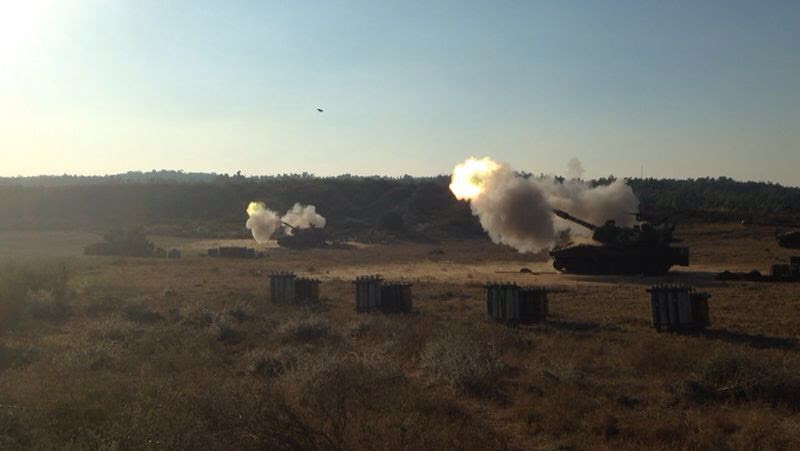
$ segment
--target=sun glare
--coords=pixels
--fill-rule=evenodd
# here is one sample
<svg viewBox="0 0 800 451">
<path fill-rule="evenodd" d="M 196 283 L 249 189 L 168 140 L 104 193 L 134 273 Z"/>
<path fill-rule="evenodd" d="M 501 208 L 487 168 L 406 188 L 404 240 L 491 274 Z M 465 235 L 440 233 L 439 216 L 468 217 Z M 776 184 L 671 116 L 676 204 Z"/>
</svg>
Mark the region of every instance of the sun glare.
<svg viewBox="0 0 800 451">
<path fill-rule="evenodd" d="M 0 0 L 0 55 L 5 59 L 10 56 L 14 57 L 39 29 L 48 9 L 49 0 Z"/>
</svg>

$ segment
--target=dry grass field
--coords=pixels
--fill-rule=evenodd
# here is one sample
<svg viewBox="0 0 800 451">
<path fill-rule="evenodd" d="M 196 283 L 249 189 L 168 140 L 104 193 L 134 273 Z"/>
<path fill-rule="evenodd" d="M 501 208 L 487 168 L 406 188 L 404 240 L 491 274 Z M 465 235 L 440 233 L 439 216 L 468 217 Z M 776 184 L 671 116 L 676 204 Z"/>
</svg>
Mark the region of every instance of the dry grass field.
<svg viewBox="0 0 800 451">
<path fill-rule="evenodd" d="M 800 285 L 713 281 L 713 274 L 724 269 L 763 271 L 792 254 L 775 246 L 772 229 L 731 225 L 684 226 L 677 233 L 692 249 L 692 265 L 662 277 L 580 277 L 555 274 L 547 262 L 483 241 L 452 241 L 433 245 L 400 244 L 306 251 L 263 248 L 264 258 L 253 260 L 212 259 L 198 255 L 215 242 L 156 237 L 157 245 L 184 249 L 180 260 L 81 256 L 81 247 L 97 238 L 79 233 L 0 232 L 0 449 L 446 449 L 800 449 L 800 315 Z M 648 285 L 663 281 L 689 283 L 710 293 L 711 326 L 704 334 L 657 334 L 649 325 Z M 491 279 L 550 287 L 550 318 L 546 323 L 512 328 L 486 321 L 482 285 Z M 355 314 L 352 278 L 373 273 L 414 282 L 414 315 Z M 267 274 L 280 269 L 322 279 L 320 304 L 307 307 L 274 304 L 267 299 Z"/>
</svg>

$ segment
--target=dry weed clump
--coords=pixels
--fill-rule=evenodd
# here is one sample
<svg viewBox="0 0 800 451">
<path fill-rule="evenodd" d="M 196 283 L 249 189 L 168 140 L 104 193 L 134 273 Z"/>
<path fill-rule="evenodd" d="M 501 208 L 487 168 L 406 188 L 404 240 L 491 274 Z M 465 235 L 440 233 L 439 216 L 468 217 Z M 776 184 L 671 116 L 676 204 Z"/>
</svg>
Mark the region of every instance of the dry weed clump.
<svg viewBox="0 0 800 451">
<path fill-rule="evenodd" d="M 209 327 L 209 333 L 219 341 L 231 345 L 240 343 L 243 339 L 242 333 L 234 326 L 232 319 L 225 315 L 218 315 Z"/>
<path fill-rule="evenodd" d="M 453 392 L 464 392 L 476 394 L 486 393 L 490 389 L 489 385 L 492 378 L 498 375 L 504 367 L 496 344 L 493 340 L 485 341 L 475 335 L 465 331 L 447 331 L 426 346 L 420 356 L 420 364 L 423 370 L 430 376 L 445 383 Z"/>
<path fill-rule="evenodd" d="M 122 306 L 121 311 L 124 317 L 129 320 L 141 324 L 149 324 L 154 323 L 163 319 L 161 314 L 149 308 L 140 300 L 133 300 Z"/>
<path fill-rule="evenodd" d="M 689 379 L 672 388 L 682 398 L 698 403 L 715 403 L 726 402 L 749 403 L 761 403 L 776 407 L 781 407 L 800 413 L 800 376 L 797 368 L 787 368 L 780 362 L 757 358 L 730 351 L 721 351 L 711 356 L 703 366 L 701 379 Z"/>
<path fill-rule="evenodd" d="M 690 346 L 672 341 L 673 337 L 667 335 L 656 337 L 649 337 L 632 344 L 624 353 L 628 364 L 635 374 L 648 377 L 673 373 L 677 374 L 694 370 L 702 358 L 702 349 L 696 349 Z"/>
<path fill-rule="evenodd" d="M 30 313 L 33 318 L 49 321 L 62 321 L 68 318 L 71 313 L 71 307 L 64 298 L 55 293 L 52 289 L 39 289 L 35 290 L 30 290 L 27 294 L 27 302 Z"/>
<path fill-rule="evenodd" d="M 181 318 L 181 322 L 186 325 L 196 327 L 209 327 L 214 320 L 214 314 L 198 300 L 193 300 L 182 306 L 178 313 L 179 318 Z"/>
<path fill-rule="evenodd" d="M 301 360 L 295 368 L 283 375 L 282 382 L 285 392 L 290 393 L 290 405 L 308 429 L 318 448 L 328 449 L 502 449 L 503 439 L 489 427 L 473 418 L 449 399 L 442 399 L 425 391 L 410 379 L 394 361 L 381 353 L 350 353 L 346 354 L 321 354 Z"/>
<path fill-rule="evenodd" d="M 111 369 L 115 368 L 121 360 L 121 353 L 119 345 L 111 342 L 99 342 L 88 342 L 79 347 L 68 349 L 66 352 L 58 354 L 53 357 L 53 367 L 75 371 L 95 371 Z"/>
<path fill-rule="evenodd" d="M 6 264 L 0 271 L 0 329 L 13 329 L 27 319 L 39 319 L 53 321 L 65 319 L 71 311 L 69 304 L 72 294 L 68 285 L 70 274 L 66 266 L 62 265 Z"/>
<path fill-rule="evenodd" d="M 89 316 L 96 317 L 121 311 L 122 307 L 124 306 L 125 302 L 120 296 L 116 295 L 109 296 L 109 295 L 94 296 L 88 296 L 85 307 L 85 311 Z"/>
<path fill-rule="evenodd" d="M 466 242 L 458 253 L 446 242 L 448 274 L 438 274 L 439 267 L 402 244 L 363 251 L 275 252 L 270 261 L 88 259 L 71 267 L 65 284 L 59 281 L 60 266 L 15 264 L 9 272 L 0 272 L 0 449 L 590 449 L 797 449 L 800 442 L 800 365 L 796 347 L 782 344 L 798 335 L 797 290 L 791 284 L 714 284 L 704 288 L 714 293 L 714 328 L 699 334 L 657 334 L 649 327 L 645 280 L 620 278 L 611 285 L 544 274 L 535 277 L 579 288 L 553 294 L 553 319 L 541 324 L 511 328 L 485 321 L 478 280 L 500 268 L 530 265 L 497 247 L 474 260 L 474 243 Z M 356 315 L 352 306 L 351 269 L 374 265 L 434 279 L 416 285 L 417 313 L 410 315 Z M 300 270 L 310 260 L 326 279 L 324 308 L 271 305 L 256 300 L 264 295 L 263 275 L 270 267 Z M 168 300 L 159 295 L 160 289 L 175 282 L 179 295 Z M 67 321 L 53 307 L 60 298 L 72 309 Z M 764 242 L 774 242 L 771 230 L 750 254 L 763 255 Z M 534 280 L 528 275 L 511 275 L 515 281 Z M 250 277 L 249 270 L 262 271 L 260 278 Z M 691 271 L 676 274 L 695 281 Z"/>
<path fill-rule="evenodd" d="M 279 339 L 282 343 L 304 343 L 322 340 L 333 336 L 333 330 L 329 321 L 322 316 L 314 315 L 309 316 L 295 317 L 285 321 L 278 326 L 277 332 Z"/>
<path fill-rule="evenodd" d="M 114 315 L 90 323 L 88 331 L 89 337 L 96 340 L 105 340 L 124 344 L 129 343 L 143 332 L 135 323 L 127 319 Z"/>
<path fill-rule="evenodd" d="M 355 338 L 359 338 L 368 336 L 372 332 L 376 329 L 375 321 L 373 316 L 368 316 L 360 315 L 356 320 L 349 324 L 348 328 L 350 337 Z"/>
<path fill-rule="evenodd" d="M 349 334 L 352 339 L 363 346 L 377 345 L 380 349 L 398 358 L 405 360 L 412 360 L 419 354 L 438 328 L 435 323 L 430 317 L 422 315 L 360 315 L 357 319 L 348 326 Z"/>
<path fill-rule="evenodd" d="M 8 346 L 0 343 L 0 373 L 6 369 L 24 365 L 31 362 L 36 357 L 36 352 L 31 349 L 14 346 Z"/>
<path fill-rule="evenodd" d="M 285 348 L 281 348 L 276 351 L 261 349 L 253 349 L 244 354 L 244 366 L 247 373 L 260 376 L 269 379 L 281 376 L 295 369 L 298 363 L 297 356 L 291 351 Z"/>
<path fill-rule="evenodd" d="M 255 309 L 251 304 L 247 303 L 242 303 L 240 302 L 229 308 L 225 310 L 225 314 L 231 318 L 239 322 L 242 322 L 253 319 L 255 316 Z"/>
</svg>

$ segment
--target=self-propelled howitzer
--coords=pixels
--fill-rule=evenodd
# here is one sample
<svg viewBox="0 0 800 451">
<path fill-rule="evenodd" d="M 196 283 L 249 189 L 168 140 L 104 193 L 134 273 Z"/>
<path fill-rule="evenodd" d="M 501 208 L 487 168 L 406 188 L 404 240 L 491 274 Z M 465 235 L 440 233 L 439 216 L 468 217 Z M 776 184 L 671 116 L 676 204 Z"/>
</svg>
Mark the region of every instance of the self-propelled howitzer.
<svg viewBox="0 0 800 451">
<path fill-rule="evenodd" d="M 657 275 L 666 273 L 674 265 L 689 266 L 689 249 L 685 247 L 675 247 L 670 244 L 677 241 L 673 238 L 674 224 L 669 224 L 664 220 L 654 223 L 644 221 L 632 227 L 620 227 L 612 220 L 608 220 L 604 225 L 599 226 L 575 217 L 561 210 L 554 210 L 554 214 L 561 218 L 586 228 L 592 232 L 592 239 L 600 244 L 577 244 L 569 243 L 555 248 L 549 253 L 553 258 L 553 267 L 562 272 L 580 274 L 638 274 Z"/>
<path fill-rule="evenodd" d="M 326 246 L 326 234 L 323 228 L 318 228 L 313 225 L 309 225 L 309 227 L 303 228 L 293 226 L 285 222 L 281 223 L 292 232 L 287 233 L 277 239 L 278 246 L 294 249 L 321 248 Z"/>
<path fill-rule="evenodd" d="M 776 236 L 779 246 L 784 248 L 795 249 L 800 249 L 800 231 L 790 231 L 786 232 L 776 232 Z"/>
</svg>

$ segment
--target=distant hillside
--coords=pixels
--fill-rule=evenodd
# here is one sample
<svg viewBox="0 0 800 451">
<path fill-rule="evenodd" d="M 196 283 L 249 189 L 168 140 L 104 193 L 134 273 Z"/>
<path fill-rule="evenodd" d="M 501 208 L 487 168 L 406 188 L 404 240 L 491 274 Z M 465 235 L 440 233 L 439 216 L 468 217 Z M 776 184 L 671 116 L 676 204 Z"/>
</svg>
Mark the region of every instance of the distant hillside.
<svg viewBox="0 0 800 451">
<path fill-rule="evenodd" d="M 364 237 L 386 230 L 400 236 L 433 238 L 485 236 L 466 203 L 456 201 L 448 190 L 448 176 L 417 178 L 408 176 L 399 178 L 349 176 L 319 178 L 308 174 L 253 177 L 162 171 L 98 177 L 58 177 L 0 178 L 0 229 L 79 229 L 101 231 L 117 225 L 144 225 L 150 232 L 194 236 L 247 236 L 242 224 L 246 219 L 245 207 L 252 200 L 264 201 L 272 209 L 284 211 L 296 202 L 316 205 L 318 211 L 327 218 L 329 231 L 337 237 Z M 640 198 L 643 212 L 653 214 L 670 214 L 684 221 L 725 221 L 746 219 L 755 222 L 778 224 L 800 223 L 800 189 L 766 183 L 738 182 L 727 178 L 690 180 L 634 179 L 627 181 Z M 593 182 L 598 184 L 609 183 L 607 178 Z"/>
</svg>

